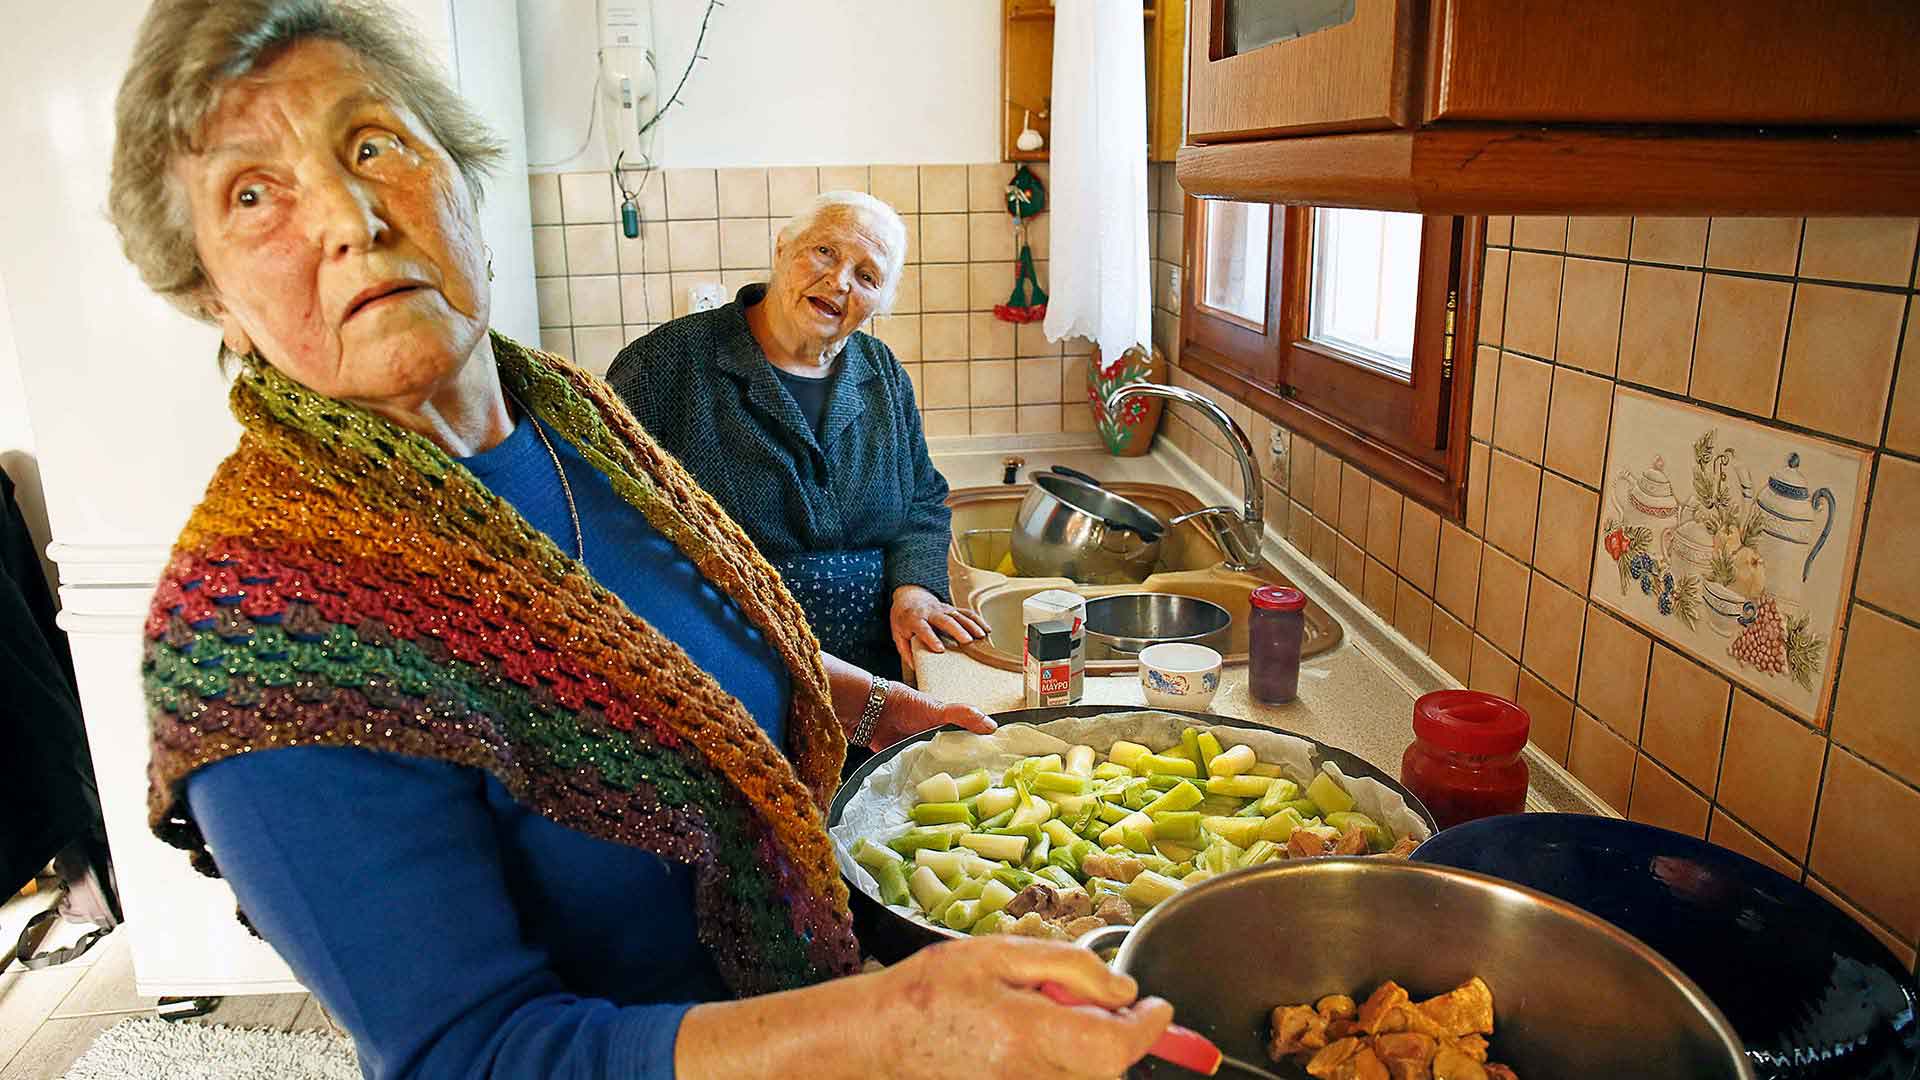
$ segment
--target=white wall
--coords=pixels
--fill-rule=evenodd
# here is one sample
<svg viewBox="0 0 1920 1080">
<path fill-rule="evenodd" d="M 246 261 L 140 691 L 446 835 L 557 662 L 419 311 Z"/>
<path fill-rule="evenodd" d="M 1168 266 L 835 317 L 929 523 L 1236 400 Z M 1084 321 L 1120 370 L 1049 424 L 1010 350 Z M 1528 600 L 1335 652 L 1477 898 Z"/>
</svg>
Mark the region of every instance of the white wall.
<svg viewBox="0 0 1920 1080">
<path fill-rule="evenodd" d="M 999 161 L 1000 0 L 729 0 L 714 13 L 698 64 L 677 107 L 662 122 L 655 163 L 669 167 L 898 163 L 903 165 Z M 521 50 L 525 86 L 529 157 L 538 171 L 577 171 L 608 167 L 601 139 L 586 139 L 598 39 L 594 0 L 520 0 Z M 706 0 L 651 0 L 662 101 L 686 68 Z"/>
</svg>

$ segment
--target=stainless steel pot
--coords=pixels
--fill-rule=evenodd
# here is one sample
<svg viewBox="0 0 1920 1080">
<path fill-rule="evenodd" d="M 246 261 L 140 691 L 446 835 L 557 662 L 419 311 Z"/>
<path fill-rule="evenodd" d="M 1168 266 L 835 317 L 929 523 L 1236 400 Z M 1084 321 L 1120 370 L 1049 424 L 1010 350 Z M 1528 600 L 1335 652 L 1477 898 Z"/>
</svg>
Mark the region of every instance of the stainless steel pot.
<svg viewBox="0 0 1920 1080">
<path fill-rule="evenodd" d="M 1492 989 L 1495 1011 L 1491 1059 L 1510 1065 L 1521 1077 L 1686 1077 L 1692 1080 L 1752 1080 L 1754 1074 L 1730 1023 L 1695 984 L 1652 950 L 1611 924 L 1538 892 L 1467 871 L 1378 859 L 1326 859 L 1265 865 L 1203 882 L 1152 909 L 1136 927 L 1109 927 L 1082 937 L 1080 944 L 1099 950 L 1120 943 L 1114 966 L 1138 980 L 1141 991 L 1173 1002 L 1179 1022 L 1207 1034 L 1229 1055 L 1263 1061 L 1272 1008 L 1310 1002 L 1330 992 L 1362 996 L 1390 977 L 1418 998 L 1449 990 L 1476 975 Z M 1134 1075 L 1155 1075 L 1145 1063 Z"/>
<path fill-rule="evenodd" d="M 1166 527 L 1155 514 L 1132 501 L 1087 481 L 1052 473 L 1036 475 L 1016 515 L 1011 544 L 1015 566 L 1024 577 L 1064 577 L 1083 584 L 1128 584 L 1141 582 L 1152 572 Z"/>
<path fill-rule="evenodd" d="M 1231 614 L 1221 606 L 1199 598 L 1165 593 L 1123 593 L 1088 599 L 1085 626 L 1087 651 L 1086 660 L 1095 660 L 1133 657 L 1151 645 L 1169 642 L 1181 642 L 1204 645 L 1225 654 L 1231 623 Z"/>
</svg>

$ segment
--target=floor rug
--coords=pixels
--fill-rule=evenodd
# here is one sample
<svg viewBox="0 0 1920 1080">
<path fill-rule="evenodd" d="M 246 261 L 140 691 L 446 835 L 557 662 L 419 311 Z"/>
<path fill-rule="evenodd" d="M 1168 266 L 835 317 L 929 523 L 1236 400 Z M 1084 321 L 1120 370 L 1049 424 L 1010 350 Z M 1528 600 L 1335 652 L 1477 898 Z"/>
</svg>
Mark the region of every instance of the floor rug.
<svg viewBox="0 0 1920 1080">
<path fill-rule="evenodd" d="M 360 1071 L 350 1039 L 332 1032 L 282 1032 L 136 1018 L 121 1022 L 103 1032 L 65 1075 L 64 1080 L 345 1080 L 360 1080 Z"/>
</svg>

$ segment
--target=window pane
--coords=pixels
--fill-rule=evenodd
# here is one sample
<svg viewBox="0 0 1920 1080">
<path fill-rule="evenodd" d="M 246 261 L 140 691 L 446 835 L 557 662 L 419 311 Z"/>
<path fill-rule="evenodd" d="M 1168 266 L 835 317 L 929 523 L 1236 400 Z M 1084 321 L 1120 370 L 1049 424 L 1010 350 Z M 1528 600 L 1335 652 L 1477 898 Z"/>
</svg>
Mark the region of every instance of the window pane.
<svg viewBox="0 0 1920 1080">
<path fill-rule="evenodd" d="M 1306 35 L 1351 21 L 1355 14 L 1355 0 L 1226 0 L 1224 14 L 1224 56 L 1238 55 L 1268 45 Z"/>
<path fill-rule="evenodd" d="M 1423 218 L 1418 214 L 1316 207 L 1314 215 L 1313 256 L 1309 338 L 1361 357 L 1410 379 Z"/>
<path fill-rule="evenodd" d="M 1267 312 L 1269 241 L 1272 209 L 1270 205 L 1219 201 L 1202 201 L 1205 235 L 1201 298 L 1202 305 L 1264 326 Z"/>
</svg>

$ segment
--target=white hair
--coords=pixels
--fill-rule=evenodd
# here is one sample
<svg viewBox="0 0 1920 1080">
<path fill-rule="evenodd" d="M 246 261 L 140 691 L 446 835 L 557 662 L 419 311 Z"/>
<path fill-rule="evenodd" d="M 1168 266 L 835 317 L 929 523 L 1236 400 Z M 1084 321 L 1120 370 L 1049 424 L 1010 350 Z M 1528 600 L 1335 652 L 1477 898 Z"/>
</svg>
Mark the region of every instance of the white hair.
<svg viewBox="0 0 1920 1080">
<path fill-rule="evenodd" d="M 892 308 L 906 254 L 908 236 L 905 222 L 889 204 L 867 193 L 848 190 L 821 192 L 784 223 L 777 235 L 777 244 L 783 248 L 815 224 L 826 213 L 836 208 L 845 208 L 861 214 L 877 226 L 887 250 L 887 257 L 882 269 L 884 286 L 881 300 L 874 314 L 887 314 Z"/>
</svg>

